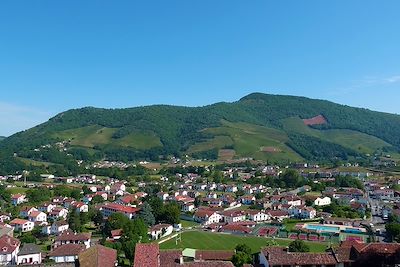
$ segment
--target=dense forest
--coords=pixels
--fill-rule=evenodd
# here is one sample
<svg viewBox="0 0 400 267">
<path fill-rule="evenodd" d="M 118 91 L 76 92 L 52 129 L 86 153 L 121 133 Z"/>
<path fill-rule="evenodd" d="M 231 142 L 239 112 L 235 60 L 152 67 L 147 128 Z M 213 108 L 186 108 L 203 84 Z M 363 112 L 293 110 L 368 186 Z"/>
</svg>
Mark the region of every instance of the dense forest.
<svg viewBox="0 0 400 267">
<path fill-rule="evenodd" d="M 71 159 L 82 160 L 96 160 L 104 158 L 112 160 L 131 161 L 142 159 L 155 161 L 169 155 L 180 156 L 186 153 L 191 146 L 212 139 L 214 135 L 204 130 L 214 127 L 220 127 L 223 120 L 234 123 L 239 122 L 271 128 L 286 132 L 288 139 L 285 144 L 307 160 L 321 160 L 344 159 L 361 156 L 358 152 L 338 144 L 309 135 L 284 126 L 284 120 L 288 118 L 307 119 L 321 114 L 327 119 L 327 124 L 311 127 L 318 130 L 341 129 L 352 130 L 375 137 L 389 144 L 391 150 L 400 150 L 400 116 L 340 105 L 328 101 L 308 99 L 303 97 L 272 95 L 253 93 L 233 103 L 218 103 L 202 107 L 189 107 L 158 105 L 121 109 L 105 109 L 89 107 L 71 110 L 61 113 L 44 123 L 26 131 L 20 132 L 0 142 L 0 156 L 5 159 L 17 153 L 19 157 L 64 164 Z M 110 131 L 107 142 L 103 140 L 89 148 L 84 145 L 70 145 L 65 153 L 57 153 L 50 149 L 34 150 L 43 146 L 67 140 L 64 136 L 66 132 L 82 129 L 89 126 L 104 127 Z M 126 140 L 140 133 L 145 138 L 151 137 L 159 143 L 151 147 L 122 145 Z M 218 149 L 214 147 L 207 147 L 203 150 L 192 152 L 193 157 L 214 159 L 218 158 Z M 144 139 L 143 143 L 148 142 Z"/>
</svg>

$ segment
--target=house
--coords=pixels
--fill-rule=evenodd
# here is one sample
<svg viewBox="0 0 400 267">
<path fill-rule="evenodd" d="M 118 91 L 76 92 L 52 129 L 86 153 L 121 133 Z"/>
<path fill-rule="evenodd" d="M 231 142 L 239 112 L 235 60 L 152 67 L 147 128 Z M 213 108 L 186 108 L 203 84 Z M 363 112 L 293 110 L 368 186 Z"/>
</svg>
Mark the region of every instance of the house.
<svg viewBox="0 0 400 267">
<path fill-rule="evenodd" d="M 400 263 L 400 244 L 396 243 L 360 243 L 356 241 L 345 241 L 337 248 L 333 248 L 332 250 L 337 259 L 341 266 L 397 266 L 398 263 Z"/>
<path fill-rule="evenodd" d="M 68 243 L 70 244 L 65 244 L 58 247 L 48 254 L 49 259 L 54 260 L 56 264 L 57 263 L 73 263 L 78 259 L 78 255 L 86 249 L 85 245 L 80 244 Z"/>
<path fill-rule="evenodd" d="M 61 234 L 56 237 L 53 246 L 55 248 L 57 248 L 66 244 L 78 244 L 83 245 L 86 247 L 84 248 L 89 248 L 91 243 L 91 233 L 75 233 L 70 230 L 68 230 L 61 233 Z"/>
<path fill-rule="evenodd" d="M 38 210 L 43 212 L 48 213 L 52 211 L 52 209 L 56 207 L 56 205 L 55 204 L 46 202 L 47 203 L 44 203 L 38 207 Z"/>
<path fill-rule="evenodd" d="M 25 243 L 22 247 L 18 253 L 17 260 L 17 264 L 20 265 L 26 265 L 41 264 L 42 262 L 42 256 L 41 249 L 38 245 L 29 243 Z"/>
<path fill-rule="evenodd" d="M 112 230 L 111 233 L 111 240 L 114 241 L 118 240 L 122 237 L 123 231 L 122 229 L 115 229 L 117 230 Z"/>
<path fill-rule="evenodd" d="M 289 214 L 288 211 L 276 210 L 271 210 L 266 213 L 270 216 L 270 218 L 273 220 L 282 221 L 287 218 L 289 218 Z"/>
<path fill-rule="evenodd" d="M 320 198 L 319 196 L 316 200 L 315 198 L 314 205 L 317 206 L 323 206 L 330 205 L 331 203 L 331 199 L 330 197 L 326 197 Z"/>
<path fill-rule="evenodd" d="M 10 221 L 11 219 L 10 215 L 6 214 L 0 214 L 0 223 L 3 223 L 7 221 Z"/>
<path fill-rule="evenodd" d="M 96 245 L 80 253 L 79 253 L 78 257 L 79 261 L 79 266 L 82 267 L 92 267 L 96 266 L 101 267 L 115 267 L 117 264 L 117 251 L 113 249 L 99 245 Z"/>
<path fill-rule="evenodd" d="M 138 243 L 135 248 L 134 267 L 170 267 L 174 266 L 187 267 L 234 267 L 233 263 L 225 259 L 228 257 L 227 253 L 215 253 L 215 255 L 211 255 L 210 251 L 205 252 L 204 254 L 196 255 L 196 252 L 190 254 L 188 258 L 192 258 L 189 262 L 185 262 L 184 252 L 180 250 L 166 250 L 160 251 L 159 244 L 155 243 Z M 213 258 L 219 258 L 223 256 L 224 260 L 204 260 L 202 256 Z"/>
<path fill-rule="evenodd" d="M 19 231 L 24 232 L 28 232 L 32 231 L 34 227 L 34 223 L 30 221 L 23 219 L 15 218 L 17 219 L 13 219 L 10 223 L 11 226 L 14 227 L 14 231 L 18 232 Z"/>
<path fill-rule="evenodd" d="M 48 213 L 48 218 L 52 220 L 64 219 L 64 220 L 66 219 L 68 214 L 68 210 L 64 208 L 60 207 L 54 207 L 51 212 Z"/>
<path fill-rule="evenodd" d="M 58 235 L 63 232 L 69 229 L 69 225 L 66 221 L 62 220 L 61 221 L 57 221 L 53 222 L 51 226 L 49 226 L 47 225 L 42 228 L 42 233 L 48 235 Z"/>
<path fill-rule="evenodd" d="M 28 217 L 33 211 L 37 211 L 39 210 L 33 207 L 23 207 L 20 211 L 20 217 L 24 218 L 28 218 Z"/>
<path fill-rule="evenodd" d="M 301 206 L 292 206 L 292 207 L 288 209 L 289 215 L 292 217 L 300 219 L 311 219 L 315 218 L 316 214 L 316 210 L 315 209 L 311 207 Z"/>
<path fill-rule="evenodd" d="M 17 256 L 20 248 L 20 244 L 21 244 L 19 240 L 13 237 L 6 235 L 4 235 L 0 237 L 0 265 L 13 265 L 17 264 Z"/>
<path fill-rule="evenodd" d="M 138 200 L 137 196 L 132 194 L 127 194 L 121 197 L 116 201 L 114 202 L 116 203 L 127 206 L 132 206 L 132 204 Z"/>
<path fill-rule="evenodd" d="M 336 266 L 338 267 L 336 259 L 333 253 L 310 253 L 292 252 L 288 252 L 288 248 L 284 247 L 268 247 L 261 250 L 259 254 L 259 260 L 260 264 L 266 267 L 276 267 L 281 266 L 296 267 L 303 267 L 314 266 L 327 267 Z"/>
<path fill-rule="evenodd" d="M 270 216 L 266 213 L 262 211 L 256 210 L 248 210 L 247 213 L 248 218 L 252 221 L 257 222 L 261 222 L 268 221 L 270 220 Z"/>
<path fill-rule="evenodd" d="M 150 235 L 152 240 L 156 240 L 158 239 L 169 235 L 172 234 L 173 230 L 173 226 L 169 224 L 158 224 L 153 226 L 152 226 L 149 231 L 149 235 Z"/>
<path fill-rule="evenodd" d="M 89 208 L 88 205 L 82 202 L 74 202 L 72 205 L 72 207 L 76 209 L 76 212 L 80 213 L 83 212 L 83 213 L 88 212 Z"/>
<path fill-rule="evenodd" d="M 15 194 L 11 196 L 11 201 L 12 205 L 16 206 L 25 202 L 26 202 L 26 196 L 22 194 Z"/>
<path fill-rule="evenodd" d="M 32 212 L 31 212 L 28 217 L 28 220 L 35 223 L 37 222 L 38 223 L 45 222 L 47 221 L 47 217 L 46 213 L 37 210 Z"/>
<path fill-rule="evenodd" d="M 235 210 L 237 211 L 232 210 L 230 211 L 225 211 L 222 213 L 223 219 L 224 222 L 229 223 L 233 223 L 243 221 L 247 220 L 246 219 L 246 214 L 244 211 L 240 210 Z"/>
<path fill-rule="evenodd" d="M 117 212 L 125 215 L 130 219 L 134 218 L 139 211 L 139 209 L 134 207 L 126 206 L 120 204 L 114 203 L 107 203 L 101 206 L 101 210 L 103 214 L 104 217 L 108 217 Z"/>
<path fill-rule="evenodd" d="M 254 204 L 256 199 L 255 196 L 251 195 L 244 195 L 246 196 L 242 196 L 240 199 L 242 204 L 246 205 L 250 205 Z"/>
<path fill-rule="evenodd" d="M 205 225 L 213 224 L 214 223 L 218 223 L 222 220 L 222 216 L 220 214 L 213 210 L 205 209 L 200 209 L 196 211 L 194 215 L 194 220 Z"/>
</svg>

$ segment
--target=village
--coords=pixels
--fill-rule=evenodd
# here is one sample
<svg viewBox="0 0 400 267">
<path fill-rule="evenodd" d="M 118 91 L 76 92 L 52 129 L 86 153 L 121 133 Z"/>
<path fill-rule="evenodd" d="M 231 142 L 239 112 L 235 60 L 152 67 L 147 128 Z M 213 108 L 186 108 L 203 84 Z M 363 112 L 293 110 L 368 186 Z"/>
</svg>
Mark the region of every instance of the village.
<svg viewBox="0 0 400 267">
<path fill-rule="evenodd" d="M 0 177 L 2 192 L 15 192 L 3 198 L 0 213 L 0 229 L 1 265 L 75 266 L 78 261 L 81 266 L 179 266 L 233 266 L 236 243 L 229 245 L 229 238 L 241 237 L 246 247 L 255 240 L 261 244 L 252 248 L 249 264 L 257 266 L 349 266 L 372 256 L 377 257 L 374 251 L 383 251 L 388 264 L 399 259 L 400 245 L 392 242 L 398 238 L 387 231 L 386 224 L 400 218 L 400 191 L 396 189 L 400 182 L 396 176 L 386 180 L 380 173 L 355 171 L 325 170 L 316 165 L 296 164 L 289 167 L 263 165 L 226 167 L 212 171 L 207 167 L 198 168 L 197 173 L 170 168 L 168 175 L 160 175 L 149 181 L 133 182 L 114 178 L 85 174 L 74 177 L 57 177 L 43 174 L 44 182 L 25 182 L 23 176 L 8 176 Z M 215 238 L 225 238 L 227 244 L 215 248 L 207 246 L 205 238 L 211 235 Z M 289 252 L 289 247 L 299 244 L 308 248 Z M 127 229 L 141 228 L 141 222 L 145 227 L 144 231 L 132 234 Z M 106 265 L 92 265 L 105 259 L 104 254 L 108 255 Z M 150 252 L 155 254 L 149 257 L 140 254 Z M 160 258 L 155 264 L 145 261 Z M 186 247 L 185 240 L 190 240 L 190 246 Z M 130 225 L 131 221 L 137 223 L 135 227 Z M 132 239 L 137 238 L 131 245 Z M 354 250 L 358 253 L 349 253 Z"/>
</svg>

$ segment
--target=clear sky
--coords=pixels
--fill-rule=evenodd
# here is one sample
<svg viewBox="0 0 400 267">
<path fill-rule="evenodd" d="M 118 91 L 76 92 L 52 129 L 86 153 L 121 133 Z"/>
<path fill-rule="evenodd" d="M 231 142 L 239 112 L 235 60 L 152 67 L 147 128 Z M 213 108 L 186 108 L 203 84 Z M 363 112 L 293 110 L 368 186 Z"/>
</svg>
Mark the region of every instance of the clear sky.
<svg viewBox="0 0 400 267">
<path fill-rule="evenodd" d="M 187 0 L 131 1 L 71 0 L 65 1 L 43 0 L 33 1 L 3 0 L 0 4 L 0 135 L 8 135 L 35 125 L 64 110 L 86 106 L 117 108 L 152 104 L 203 105 L 221 101 L 234 101 L 251 92 L 298 95 L 329 100 L 344 104 L 400 114 L 400 1 L 337 0 L 333 1 L 284 1 Z"/>
</svg>

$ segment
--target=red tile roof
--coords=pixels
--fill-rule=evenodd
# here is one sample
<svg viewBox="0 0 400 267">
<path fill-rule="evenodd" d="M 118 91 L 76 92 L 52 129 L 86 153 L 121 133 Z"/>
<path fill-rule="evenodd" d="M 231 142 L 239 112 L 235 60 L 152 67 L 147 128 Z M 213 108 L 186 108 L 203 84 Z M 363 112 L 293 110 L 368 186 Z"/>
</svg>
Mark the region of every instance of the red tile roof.
<svg viewBox="0 0 400 267">
<path fill-rule="evenodd" d="M 162 250 L 164 251 L 160 251 L 160 267 L 176 267 L 180 263 L 180 259 L 182 255 L 182 251 L 180 250 Z"/>
<path fill-rule="evenodd" d="M 117 262 L 117 251 L 113 249 L 105 247 L 100 245 L 96 245 L 79 254 L 78 259 L 79 257 L 79 266 L 82 267 L 94 267 L 92 266 L 101 267 L 114 267 Z"/>
<path fill-rule="evenodd" d="M 13 219 L 10 223 L 10 225 L 22 225 L 30 221 L 24 219 L 16 218 L 17 219 Z"/>
<path fill-rule="evenodd" d="M 127 213 L 131 213 L 133 214 L 138 212 L 140 210 L 137 208 L 121 205 L 116 203 L 107 203 L 102 206 L 103 209 L 108 209 L 115 210 L 117 212 Z"/>
<path fill-rule="evenodd" d="M 134 267 L 159 267 L 160 256 L 159 245 L 155 243 L 148 244 L 144 244 L 140 243 L 136 245 L 135 252 Z"/>
<path fill-rule="evenodd" d="M 234 251 L 218 250 L 196 250 L 195 256 L 195 260 L 200 261 L 218 260 L 223 261 L 227 261 L 231 259 L 234 254 Z"/>
<path fill-rule="evenodd" d="M 0 255 L 3 255 L 10 254 L 16 250 L 20 245 L 20 241 L 18 239 L 11 237 L 7 235 L 4 235 L 0 237 Z"/>
<path fill-rule="evenodd" d="M 56 237 L 55 241 L 86 241 L 90 239 L 91 237 L 91 233 L 74 233 L 74 232 L 70 230 L 66 230 L 68 231 L 65 231 Z"/>
<path fill-rule="evenodd" d="M 72 243 L 68 244 L 62 245 L 58 247 L 53 251 L 48 254 L 48 256 L 52 257 L 67 256 L 76 256 L 80 253 L 84 251 L 87 248 L 83 245 L 79 244 L 73 244 Z"/>
<path fill-rule="evenodd" d="M 262 249 L 262 252 L 268 260 L 270 265 L 335 265 L 337 262 L 333 254 L 331 253 L 311 253 L 287 252 L 285 247 L 269 247 Z"/>
</svg>

